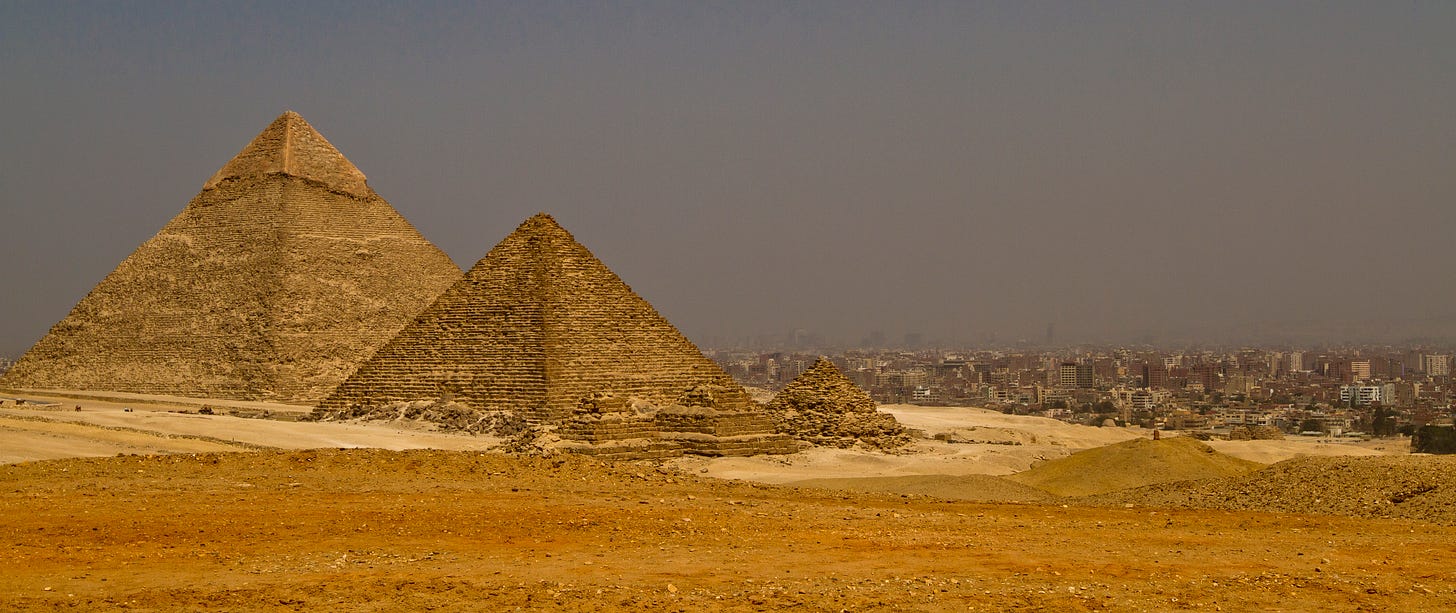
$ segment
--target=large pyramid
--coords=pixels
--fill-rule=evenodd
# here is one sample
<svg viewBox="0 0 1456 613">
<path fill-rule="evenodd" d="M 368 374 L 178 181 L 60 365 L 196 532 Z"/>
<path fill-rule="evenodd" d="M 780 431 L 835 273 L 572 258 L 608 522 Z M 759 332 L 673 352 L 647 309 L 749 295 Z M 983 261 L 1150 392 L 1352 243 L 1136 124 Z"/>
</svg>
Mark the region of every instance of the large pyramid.
<svg viewBox="0 0 1456 613">
<path fill-rule="evenodd" d="M 0 387 L 36 389 L 99 390 L 216 398 L 316 403 L 461 275 L 459 268 L 365 184 L 365 176 L 300 116 L 290 111 L 280 116 L 212 177 L 182 212 L 138 248 L 86 296 L 0 380 Z"/>
<path fill-rule="evenodd" d="M 397 405 L 427 401 L 448 402 L 476 412 L 509 412 L 536 424 L 560 429 L 564 437 L 592 444 L 626 439 L 654 441 L 623 452 L 623 457 L 643 457 L 648 449 L 678 453 L 684 445 L 708 454 L 796 450 L 793 444 L 778 435 L 746 391 L 547 214 L 537 214 L 520 225 L 320 404 L 320 415 L 342 417 L 391 415 Z M 575 450 L 596 454 L 600 447 Z"/>
</svg>

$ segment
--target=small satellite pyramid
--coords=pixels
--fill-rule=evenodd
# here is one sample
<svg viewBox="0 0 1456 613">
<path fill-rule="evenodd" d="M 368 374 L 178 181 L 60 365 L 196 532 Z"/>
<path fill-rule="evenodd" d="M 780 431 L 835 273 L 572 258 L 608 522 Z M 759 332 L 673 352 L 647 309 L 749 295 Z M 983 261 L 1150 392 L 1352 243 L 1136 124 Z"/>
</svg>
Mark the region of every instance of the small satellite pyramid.
<svg viewBox="0 0 1456 613">
<path fill-rule="evenodd" d="M 316 403 L 461 275 L 459 268 L 416 230 L 366 184 L 365 176 L 298 114 L 285 111 L 208 181 L 185 209 L 112 271 L 0 379 L 4 387 L 30 389 L 99 390 L 198 397 Z"/>
<path fill-rule="evenodd" d="M 897 447 L 909 442 L 909 435 L 892 415 L 878 412 L 874 400 L 840 372 L 830 360 L 821 356 L 816 362 L 787 385 L 765 407 L 778 431 L 817 445 L 847 448 L 858 442 L 881 448 Z"/>
<path fill-rule="evenodd" d="M 622 457 L 659 457 L 688 451 L 712 454 L 741 454 L 796 451 L 793 442 L 773 432 L 770 422 L 744 390 L 550 216 L 543 213 L 527 219 L 388 343 L 363 364 L 319 405 L 321 416 L 347 417 L 394 414 L 393 405 L 430 401 L 448 402 L 479 412 L 510 412 L 538 425 L 560 427 L 564 437 L 584 443 L 577 451 Z M 593 444 L 623 438 L 654 442 L 603 450 Z M 631 406 L 654 408 L 635 412 Z"/>
</svg>

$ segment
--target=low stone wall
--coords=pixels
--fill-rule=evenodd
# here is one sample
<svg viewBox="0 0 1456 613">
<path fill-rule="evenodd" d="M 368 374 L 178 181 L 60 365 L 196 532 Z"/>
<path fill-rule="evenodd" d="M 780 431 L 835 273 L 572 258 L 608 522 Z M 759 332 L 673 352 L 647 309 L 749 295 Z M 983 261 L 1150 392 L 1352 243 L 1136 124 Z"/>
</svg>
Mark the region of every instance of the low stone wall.
<svg viewBox="0 0 1456 613">
<path fill-rule="evenodd" d="M 786 454 L 798 452 L 802 445 L 786 435 L 775 433 L 766 415 L 749 411 L 719 411 L 710 408 L 674 406 L 658 410 L 653 415 L 580 415 L 565 422 L 555 431 L 565 441 L 556 449 L 608 459 L 657 459 L 688 454 L 710 456 L 747 456 L 763 454 Z"/>
<path fill-rule="evenodd" d="M 653 420 L 633 417 L 609 417 L 599 418 L 580 418 L 569 420 L 561 425 L 556 433 L 565 439 L 598 443 L 608 441 L 619 441 L 635 439 L 653 439 L 658 432 Z"/>
</svg>

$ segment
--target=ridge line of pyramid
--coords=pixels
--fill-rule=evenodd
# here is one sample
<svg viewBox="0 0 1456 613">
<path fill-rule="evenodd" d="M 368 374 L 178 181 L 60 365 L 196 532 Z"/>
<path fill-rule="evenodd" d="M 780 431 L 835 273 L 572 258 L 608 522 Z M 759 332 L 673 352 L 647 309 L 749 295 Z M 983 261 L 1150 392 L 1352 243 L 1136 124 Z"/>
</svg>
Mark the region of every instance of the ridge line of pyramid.
<svg viewBox="0 0 1456 613">
<path fill-rule="evenodd" d="M 281 149 L 282 161 L 281 166 L 284 174 L 291 174 L 293 170 L 292 165 L 292 158 L 293 134 L 296 128 L 296 122 L 302 121 L 302 117 L 294 113 L 286 111 L 280 116 L 286 119 L 286 127 L 284 131 L 284 143 Z"/>
<path fill-rule="evenodd" d="M 368 196 L 373 193 L 367 184 L 367 177 L 320 133 L 299 114 L 290 110 L 280 115 L 257 135 L 252 141 L 218 170 L 203 186 L 204 191 L 214 189 L 227 180 L 260 177 L 271 174 L 280 174 L 308 179 L 319 182 L 334 190 L 358 196 Z"/>
</svg>

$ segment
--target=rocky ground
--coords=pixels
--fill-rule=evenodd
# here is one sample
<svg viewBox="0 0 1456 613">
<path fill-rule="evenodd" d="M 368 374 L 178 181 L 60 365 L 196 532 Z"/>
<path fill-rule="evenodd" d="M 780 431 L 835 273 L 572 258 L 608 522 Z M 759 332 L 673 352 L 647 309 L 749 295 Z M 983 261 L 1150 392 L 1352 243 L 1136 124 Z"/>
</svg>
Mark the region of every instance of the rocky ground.
<svg viewBox="0 0 1456 613">
<path fill-rule="evenodd" d="M 1245 511 L 1159 509 L 1144 507 L 951 502 L 939 498 L 788 488 L 711 479 L 647 463 L 604 464 L 584 457 L 522 458 L 480 452 L 332 450 L 113 456 L 0 465 L 0 598 L 6 610 L 507 610 L 922 610 L 1169 611 L 1173 610 L 1420 611 L 1456 609 L 1456 528 L 1420 521 Z"/>
<path fill-rule="evenodd" d="M 1456 456 L 1412 456 L 1368 457 L 1312 457 L 1287 460 L 1252 473 L 1227 478 L 1154 485 L 1089 497 L 1083 502 L 1112 505 L 1133 504 L 1228 510 L 1246 510 L 1332 514 L 1369 518 L 1402 518 L 1456 526 Z"/>
</svg>

